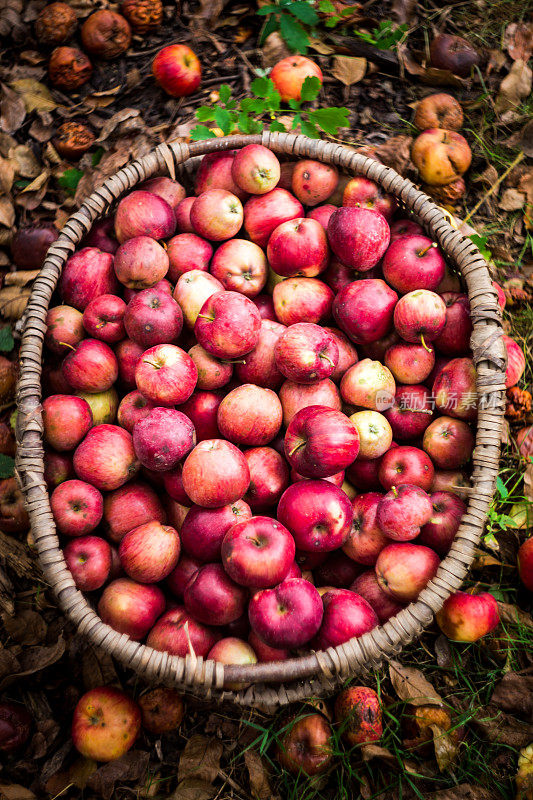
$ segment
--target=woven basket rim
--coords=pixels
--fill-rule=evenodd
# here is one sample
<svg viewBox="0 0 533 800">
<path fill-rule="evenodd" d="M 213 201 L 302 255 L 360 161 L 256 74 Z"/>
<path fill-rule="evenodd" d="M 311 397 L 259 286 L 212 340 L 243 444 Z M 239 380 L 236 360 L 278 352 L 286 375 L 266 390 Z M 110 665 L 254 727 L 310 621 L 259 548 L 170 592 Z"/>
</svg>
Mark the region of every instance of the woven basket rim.
<svg viewBox="0 0 533 800">
<path fill-rule="evenodd" d="M 231 136 L 194 143 L 171 142 L 161 144 L 145 156 L 125 166 L 88 197 L 77 212 L 71 216 L 49 250 L 42 269 L 33 286 L 25 317 L 20 356 L 21 371 L 17 395 L 18 414 L 16 471 L 30 517 L 35 544 L 43 571 L 67 617 L 94 643 L 150 681 L 163 683 L 206 697 L 230 698 L 244 705 L 276 706 L 318 695 L 331 693 L 338 685 L 359 672 L 366 671 L 398 653 L 404 645 L 417 638 L 447 597 L 459 588 L 469 568 L 486 519 L 498 469 L 504 405 L 506 355 L 502 337 L 501 312 L 486 263 L 473 243 L 450 225 L 445 214 L 431 199 L 392 169 L 345 146 L 299 135 L 264 132 L 260 135 Z M 226 666 L 194 656 L 177 657 L 133 641 L 104 624 L 75 585 L 64 560 L 51 511 L 44 475 L 43 427 L 41 413 L 41 363 L 47 309 L 63 265 L 95 221 L 104 214 L 119 196 L 155 174 L 167 174 L 174 178 L 177 170 L 189 171 L 203 154 L 239 148 L 251 143 L 260 143 L 277 153 L 332 163 L 347 172 L 366 176 L 399 199 L 404 208 L 413 212 L 462 274 L 467 284 L 474 329 L 471 340 L 474 362 L 477 368 L 478 414 L 471 489 L 467 509 L 448 555 L 442 560 L 437 574 L 415 601 L 383 625 L 340 646 L 284 661 L 244 666 Z M 239 691 L 224 689 L 224 683 L 250 685 Z"/>
</svg>

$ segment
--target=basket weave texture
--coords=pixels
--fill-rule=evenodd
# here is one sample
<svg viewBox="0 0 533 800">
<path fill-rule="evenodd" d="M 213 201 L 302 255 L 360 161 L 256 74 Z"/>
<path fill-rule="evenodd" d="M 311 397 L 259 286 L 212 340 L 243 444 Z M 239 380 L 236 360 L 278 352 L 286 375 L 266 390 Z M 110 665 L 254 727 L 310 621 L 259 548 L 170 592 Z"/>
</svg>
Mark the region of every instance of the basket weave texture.
<svg viewBox="0 0 533 800">
<path fill-rule="evenodd" d="M 266 132 L 256 136 L 234 136 L 193 143 L 165 143 L 106 180 L 67 222 L 55 243 L 50 247 L 42 270 L 35 282 L 27 309 L 20 353 L 20 379 L 18 388 L 17 451 L 16 469 L 30 515 L 33 537 L 45 578 L 54 591 L 61 609 L 88 639 L 148 681 L 165 684 L 203 697 L 231 699 L 243 705 L 274 707 L 311 697 L 330 694 L 350 677 L 365 672 L 398 654 L 402 647 L 420 635 L 451 592 L 458 590 L 469 568 L 484 527 L 498 469 L 504 408 L 506 354 L 502 338 L 501 313 L 486 262 L 473 243 L 450 225 L 441 209 L 407 180 L 388 167 L 355 152 L 346 146 L 296 135 Z M 46 314 L 64 264 L 91 227 L 123 193 L 156 174 L 180 178 L 192 172 L 200 156 L 210 152 L 239 148 L 251 143 L 261 143 L 274 152 L 295 158 L 312 158 L 336 166 L 348 173 L 367 176 L 396 197 L 405 210 L 412 211 L 429 235 L 438 242 L 448 260 L 462 274 L 467 286 L 473 324 L 471 344 L 477 372 L 478 418 L 471 487 L 467 509 L 448 555 L 442 560 L 437 574 L 415 601 L 383 625 L 340 646 L 285 661 L 247 666 L 226 666 L 191 655 L 183 658 L 160 652 L 133 641 L 104 624 L 76 586 L 64 560 L 56 532 L 44 476 L 41 388 L 42 356 Z M 224 684 L 248 683 L 242 691 L 226 691 Z"/>
</svg>

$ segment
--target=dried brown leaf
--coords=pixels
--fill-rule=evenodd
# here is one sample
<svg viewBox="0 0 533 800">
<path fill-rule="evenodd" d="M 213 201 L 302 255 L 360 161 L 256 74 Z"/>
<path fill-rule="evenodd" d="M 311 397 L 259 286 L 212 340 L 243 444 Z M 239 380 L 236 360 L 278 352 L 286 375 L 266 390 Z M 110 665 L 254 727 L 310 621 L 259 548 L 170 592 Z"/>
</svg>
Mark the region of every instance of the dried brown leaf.
<svg viewBox="0 0 533 800">
<path fill-rule="evenodd" d="M 10 198 L 6 196 L 0 196 L 0 226 L 4 226 L 8 228 L 12 227 L 15 221 L 15 210 L 12 202 Z"/>
<path fill-rule="evenodd" d="M 9 273 L 4 277 L 4 286 L 17 286 L 22 287 L 27 285 L 33 281 L 39 274 L 40 270 L 18 270 L 20 271 Z M 0 554 L 2 553 L 2 549 L 0 545 Z M 4 534 L 0 534 L 1 537 Z"/>
<path fill-rule="evenodd" d="M 517 61 L 517 60 L 528 61 L 531 57 L 533 50 L 533 23 L 527 23 L 523 22 L 515 23 L 513 22 L 508 25 L 505 31 L 504 38 L 504 46 L 512 60 Z"/>
<path fill-rule="evenodd" d="M 309 46 L 314 50 L 322 55 L 329 55 L 335 52 L 335 48 L 319 39 L 316 39 L 310 36 L 309 42 Z"/>
<path fill-rule="evenodd" d="M 21 318 L 27 305 L 31 293 L 31 289 L 21 289 L 17 287 L 6 287 L 0 291 L 0 318 L 9 321 L 16 321 Z M 0 208 L 2 199 L 0 197 Z"/>
<path fill-rule="evenodd" d="M 15 673 L 6 675 L 0 682 L 0 691 L 20 678 L 25 677 L 46 668 L 59 660 L 65 651 L 65 641 L 61 634 L 56 643 L 49 646 L 39 647 L 29 647 L 23 650 L 18 659 L 20 669 Z"/>
<path fill-rule="evenodd" d="M 394 689 L 400 700 L 407 701 L 416 706 L 421 705 L 427 705 L 433 703 L 442 707 L 443 702 L 442 699 L 430 682 L 426 679 L 421 671 L 414 668 L 402 665 L 399 661 L 391 660 L 389 667 L 389 676 Z"/>
<path fill-rule="evenodd" d="M 533 73 L 531 69 L 525 61 L 519 59 L 514 62 L 508 74 L 503 80 L 500 85 L 499 92 L 495 101 L 495 109 L 500 114 L 509 110 L 515 109 L 520 105 L 521 101 L 529 95 L 531 91 L 533 78 Z"/>
<path fill-rule="evenodd" d="M 52 111 L 58 107 L 46 85 L 32 78 L 22 78 L 10 83 L 11 88 L 15 90 L 22 98 L 27 113 L 34 111 Z"/>
<path fill-rule="evenodd" d="M 132 750 L 127 753 L 121 758 L 103 765 L 92 774 L 90 776 L 87 782 L 87 786 L 95 791 L 105 800 L 109 800 L 113 797 L 116 783 L 126 781 L 130 782 L 134 781 L 138 781 L 144 777 L 149 763 L 149 753 L 144 751 L 136 750 Z"/>
<path fill-rule="evenodd" d="M 264 761 L 256 751 L 250 749 L 245 751 L 244 756 L 245 763 L 248 771 L 251 795 L 258 800 L 270 800 L 272 793 L 268 778 L 268 772 Z"/>
<path fill-rule="evenodd" d="M 411 145 L 413 140 L 411 136 L 399 135 L 392 137 L 382 144 L 375 148 L 377 156 L 386 165 L 391 167 L 401 174 L 404 174 L 412 165 L 410 155 Z"/>
<path fill-rule="evenodd" d="M 83 651 L 81 664 L 82 668 L 83 682 L 86 691 L 99 686 L 112 684 L 117 681 L 118 677 L 111 657 L 105 651 L 89 646 Z"/>
<path fill-rule="evenodd" d="M 223 747 L 219 740 L 207 737 L 200 734 L 195 734 L 188 741 L 180 757 L 178 769 L 178 778 L 180 782 L 189 778 L 212 783 L 218 775 Z"/>
<path fill-rule="evenodd" d="M 388 748 L 372 743 L 361 744 L 361 754 L 364 761 L 370 761 L 374 759 L 378 759 L 387 763 L 393 766 L 398 766 L 398 761 L 396 757 Z"/>
<path fill-rule="evenodd" d="M 533 740 L 533 724 L 521 721 L 512 716 L 501 711 L 493 704 L 489 704 L 486 708 L 480 710 L 470 723 L 478 731 L 481 736 L 490 742 L 509 746 L 515 748 L 523 747 Z"/>
<path fill-rule="evenodd" d="M 334 57 L 331 72 L 333 76 L 346 86 L 350 86 L 362 80 L 365 75 L 367 67 L 367 62 L 366 58 L 352 57 L 339 55 Z"/>
<path fill-rule="evenodd" d="M 117 112 L 105 122 L 101 129 L 99 137 L 94 141 L 98 143 L 105 142 L 114 131 L 122 123 L 133 118 L 136 118 L 140 116 L 140 111 L 132 108 L 125 108 Z"/>
<path fill-rule="evenodd" d="M 459 742 L 458 737 L 451 734 L 449 730 L 445 730 L 438 725 L 429 725 L 430 729 L 433 735 L 433 742 L 437 764 L 440 772 L 444 772 L 450 769 L 457 760 Z"/>
<path fill-rule="evenodd" d="M 513 211 L 520 210 L 524 205 L 526 198 L 524 194 L 513 188 L 508 188 L 503 193 L 498 203 L 498 206 L 505 211 Z"/>
<path fill-rule="evenodd" d="M 263 64 L 265 68 L 272 67 L 280 60 L 291 55 L 291 52 L 278 32 L 276 31 L 268 36 L 261 48 Z"/>
<path fill-rule="evenodd" d="M 0 800 L 35 800 L 36 796 L 32 791 L 19 784 L 0 784 Z"/>
<path fill-rule="evenodd" d="M 411 22 L 414 17 L 417 4 L 417 0 L 393 0 L 391 10 L 392 13 L 399 24 L 403 24 Z"/>
<path fill-rule="evenodd" d="M 426 800 L 496 800 L 495 795 L 489 790 L 479 785 L 462 784 L 449 788 L 440 790 L 426 795 Z"/>
<path fill-rule="evenodd" d="M 531 462 L 526 468 L 524 474 L 524 488 L 525 496 L 528 500 L 533 502 L 533 465 Z"/>
<path fill-rule="evenodd" d="M 229 0 L 200 0 L 200 12 L 199 17 L 203 24 L 207 24 L 208 27 L 213 25 L 217 20 L 228 1 Z"/>
<path fill-rule="evenodd" d="M 420 64 L 405 43 L 399 43 L 397 47 L 397 54 L 401 65 L 408 73 L 417 77 L 422 83 L 433 86 L 447 86 L 464 87 L 468 85 L 468 81 L 459 77 L 450 71 Z"/>
<path fill-rule="evenodd" d="M 31 609 L 25 609 L 18 612 L 15 617 L 3 617 L 4 626 L 9 636 L 14 640 L 20 644 L 27 645 L 34 645 L 42 643 L 46 637 L 47 625 L 41 615 Z"/>
<path fill-rule="evenodd" d="M 24 121 L 26 114 L 26 108 L 23 98 L 16 92 L 4 84 L 1 84 L 0 115 L 0 129 L 8 133 L 12 133 L 20 129 Z"/>
<path fill-rule="evenodd" d="M 521 675 L 514 672 L 508 672 L 496 686 L 491 698 L 491 703 L 506 712 L 513 713 L 520 717 L 530 717 L 533 713 L 533 676 L 527 675 Z"/>
<path fill-rule="evenodd" d="M 168 800 L 210 800 L 217 794 L 217 789 L 212 784 L 200 779 L 188 778 L 179 784 L 178 788 L 169 796 Z"/>
<path fill-rule="evenodd" d="M 4 194 L 8 194 L 11 190 L 12 185 L 15 177 L 15 168 L 11 160 L 0 156 L 0 193 Z"/>
<path fill-rule="evenodd" d="M 497 601 L 498 609 L 501 622 L 508 625 L 512 624 L 524 626 L 533 631 L 533 620 L 530 614 L 521 610 L 517 605 L 505 603 L 501 601 Z"/>
<path fill-rule="evenodd" d="M 23 178 L 35 178 L 41 173 L 41 165 L 31 149 L 26 145 L 19 145 L 10 151 L 9 156 L 18 175 Z"/>
</svg>

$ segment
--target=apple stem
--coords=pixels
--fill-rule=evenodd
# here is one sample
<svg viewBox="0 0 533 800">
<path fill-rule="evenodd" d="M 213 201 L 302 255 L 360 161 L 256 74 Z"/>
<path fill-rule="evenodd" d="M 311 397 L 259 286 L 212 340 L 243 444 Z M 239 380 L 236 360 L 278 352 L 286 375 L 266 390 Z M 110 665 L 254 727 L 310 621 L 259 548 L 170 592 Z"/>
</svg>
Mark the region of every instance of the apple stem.
<svg viewBox="0 0 533 800">
<path fill-rule="evenodd" d="M 147 359 L 143 359 L 143 363 L 146 363 L 152 366 L 156 369 L 157 369 L 161 368 L 155 363 Z"/>
<path fill-rule="evenodd" d="M 221 363 L 234 365 L 235 364 L 239 364 L 244 365 L 247 363 L 246 360 L 242 359 L 237 359 L 233 360 L 229 359 L 220 359 Z"/>
<path fill-rule="evenodd" d="M 206 319 L 210 321 L 214 321 L 214 317 L 207 315 L 198 314 L 197 318 L 202 318 Z"/>
<path fill-rule="evenodd" d="M 322 354 L 320 357 L 327 361 L 329 363 L 330 363 L 334 370 L 336 366 L 329 356 Z"/>
<path fill-rule="evenodd" d="M 304 441 L 303 441 L 299 443 L 287 454 L 290 456 L 291 456 L 299 449 L 303 446 L 305 446 L 306 442 Z"/>
<path fill-rule="evenodd" d="M 438 247 L 438 243 L 437 242 L 433 242 L 421 251 L 417 253 L 418 257 L 423 257 L 430 249 Z"/>
<path fill-rule="evenodd" d="M 59 345 L 64 346 L 72 350 L 73 351 L 77 349 L 72 345 L 68 343 L 60 341 L 61 342 L 58 342 Z"/>
<path fill-rule="evenodd" d="M 186 621 L 184 625 L 184 629 L 187 640 L 189 652 L 193 657 L 197 657 L 190 637 L 188 621 Z"/>
<path fill-rule="evenodd" d="M 426 349 L 429 353 L 433 352 L 433 350 L 429 347 L 427 345 L 424 338 L 424 334 L 422 334 L 420 335 L 421 339 L 421 343 L 425 350 Z"/>
<path fill-rule="evenodd" d="M 431 414 L 434 412 L 430 409 L 411 408 L 409 407 L 402 407 L 402 411 L 407 411 L 413 413 L 420 413 Z"/>
<path fill-rule="evenodd" d="M 398 494 L 396 486 L 393 485 L 391 488 L 391 491 L 394 496 L 394 497 L 398 497 Z"/>
</svg>

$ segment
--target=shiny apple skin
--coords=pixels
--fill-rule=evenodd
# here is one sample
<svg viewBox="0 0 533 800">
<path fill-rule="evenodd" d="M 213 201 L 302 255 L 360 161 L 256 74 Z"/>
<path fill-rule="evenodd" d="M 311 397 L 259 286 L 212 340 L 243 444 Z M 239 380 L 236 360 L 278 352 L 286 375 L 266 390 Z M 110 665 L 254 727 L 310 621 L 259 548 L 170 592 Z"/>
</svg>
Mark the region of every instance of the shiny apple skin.
<svg viewBox="0 0 533 800">
<path fill-rule="evenodd" d="M 290 423 L 285 436 L 285 453 L 290 465 L 298 472 L 308 478 L 326 478 L 343 470 L 355 460 L 359 451 L 359 436 L 356 428 L 346 415 L 322 406 L 308 406 L 296 413 Z"/>
<path fill-rule="evenodd" d="M 346 542 L 350 532 L 353 514 L 351 502 L 343 491 L 329 482 L 320 480 L 304 480 L 291 485 L 286 489 L 279 502 L 277 514 L 278 520 L 289 529 L 294 538 L 297 549 L 307 552 L 327 552 L 338 549 Z"/>
</svg>

